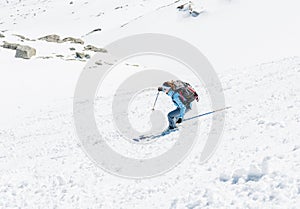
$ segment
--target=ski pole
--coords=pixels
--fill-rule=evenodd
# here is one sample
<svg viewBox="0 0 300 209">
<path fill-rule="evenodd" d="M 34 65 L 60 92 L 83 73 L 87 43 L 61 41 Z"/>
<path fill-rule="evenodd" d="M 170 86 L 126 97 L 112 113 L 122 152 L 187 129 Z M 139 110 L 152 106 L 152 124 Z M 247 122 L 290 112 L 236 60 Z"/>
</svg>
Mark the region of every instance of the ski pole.
<svg viewBox="0 0 300 209">
<path fill-rule="evenodd" d="M 158 92 L 153 106 L 152 111 L 156 110 L 154 109 L 159 95 L 159 90 Z"/>
<path fill-rule="evenodd" d="M 231 106 L 227 107 L 216 110 L 202 114 L 191 117 L 183 120 L 184 121 L 192 120 L 193 119 L 207 115 L 215 113 L 221 111 L 232 108 L 230 107 Z"/>
</svg>

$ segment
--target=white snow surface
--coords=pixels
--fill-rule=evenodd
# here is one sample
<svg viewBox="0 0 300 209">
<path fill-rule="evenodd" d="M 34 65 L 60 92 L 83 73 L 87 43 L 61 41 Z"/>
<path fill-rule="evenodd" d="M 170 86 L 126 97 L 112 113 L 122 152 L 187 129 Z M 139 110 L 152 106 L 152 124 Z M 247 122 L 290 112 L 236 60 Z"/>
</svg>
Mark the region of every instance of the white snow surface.
<svg viewBox="0 0 300 209">
<path fill-rule="evenodd" d="M 300 202 L 300 110 L 300 56 L 299 1 L 293 0 L 282 1 L 260 0 L 204 0 L 200 2 L 207 10 L 195 19 L 175 10 L 184 0 L 174 4 L 174 0 L 107 0 L 103 1 L 89 0 L 6 0 L 0 2 L 0 31 L 5 37 L 0 40 L 33 46 L 37 49 L 37 55 L 29 60 L 14 58 L 14 51 L 0 47 L 0 93 L 1 97 L 0 124 L 0 208 L 131 208 L 193 209 L 206 208 L 299 208 Z M 223 87 L 227 106 L 233 106 L 226 113 L 226 122 L 221 143 L 212 158 L 204 164 L 199 163 L 200 153 L 203 143 L 202 137 L 206 136 L 210 125 L 211 115 L 199 119 L 201 127 L 198 141 L 186 159 L 178 166 L 169 172 L 155 178 L 135 180 L 121 178 L 107 173 L 90 161 L 82 149 L 75 132 L 72 109 L 72 101 L 77 80 L 86 62 L 78 60 L 64 60 L 74 57 L 74 53 L 68 49 L 73 46 L 78 51 L 82 51 L 83 45 L 67 43 L 50 43 L 43 41 L 22 41 L 13 34 L 23 35 L 31 40 L 50 34 L 57 34 L 63 37 L 71 36 L 84 39 L 85 43 L 101 47 L 122 37 L 143 32 L 163 33 L 177 36 L 196 46 L 207 56 L 218 74 Z M 97 96 L 96 103 L 100 102 L 95 111 L 97 122 L 110 137 L 106 140 L 110 146 L 124 155 L 139 158 L 146 158 L 162 153 L 174 143 L 171 138 L 161 139 L 149 145 L 128 145 L 110 130 L 109 94 L 106 103 L 102 104 Z M 137 107 L 148 107 L 153 101 L 153 97 L 145 100 L 138 98 L 133 102 L 131 120 L 133 125 L 139 117 L 143 118 L 140 128 L 145 130 L 149 121 L 145 119 L 148 113 L 142 111 Z M 116 72 L 134 71 L 161 66 L 132 59 L 115 68 Z M 195 87 L 200 93 L 200 102 L 196 105 L 201 113 L 211 111 L 209 100 L 205 88 L 200 84 Z M 162 97 L 157 105 L 167 112 L 172 107 L 166 97 Z M 102 31 L 86 35 L 91 31 L 100 27 Z M 193 77 L 186 75 L 186 79 L 193 81 Z M 63 59 L 55 55 L 65 55 Z M 42 59 L 46 56 L 53 57 L 48 59 Z"/>
</svg>

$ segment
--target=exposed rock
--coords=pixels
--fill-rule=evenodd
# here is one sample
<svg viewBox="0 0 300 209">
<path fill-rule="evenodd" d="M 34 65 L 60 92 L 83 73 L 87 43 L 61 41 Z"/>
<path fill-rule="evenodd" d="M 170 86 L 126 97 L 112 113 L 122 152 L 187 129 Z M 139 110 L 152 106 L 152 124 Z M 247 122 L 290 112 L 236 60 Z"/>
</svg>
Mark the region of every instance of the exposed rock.
<svg viewBox="0 0 300 209">
<path fill-rule="evenodd" d="M 51 56 L 40 56 L 36 58 L 40 59 L 49 59 L 54 57 Z"/>
<path fill-rule="evenodd" d="M 9 43 L 4 41 L 4 44 L 1 46 L 4 48 L 15 50 L 16 50 L 19 45 L 20 44 L 13 43 Z"/>
<path fill-rule="evenodd" d="M 21 39 L 25 39 L 23 40 L 27 39 L 27 38 L 21 35 L 15 34 L 12 35 L 19 37 Z"/>
<path fill-rule="evenodd" d="M 16 50 L 16 54 L 15 57 L 20 58 L 29 59 L 33 56 L 36 55 L 36 49 L 33 48 L 29 46 L 25 46 L 19 45 Z"/>
<path fill-rule="evenodd" d="M 68 37 L 66 38 L 65 38 L 61 41 L 64 42 L 68 42 L 68 41 L 72 43 L 80 44 L 84 44 L 84 41 L 78 38 Z"/>
<path fill-rule="evenodd" d="M 69 42 L 79 44 L 84 44 L 84 41 L 78 38 L 68 37 L 65 38 L 61 40 L 59 35 L 53 34 L 52 35 L 48 35 L 40 38 L 37 40 L 43 40 L 49 42 L 61 43 L 65 42 Z"/>
<path fill-rule="evenodd" d="M 103 63 L 102 60 L 99 60 L 94 63 L 97 65 L 105 65 L 103 64 L 108 65 L 113 65 L 113 63 L 109 63 L 104 61 Z"/>
<path fill-rule="evenodd" d="M 101 60 L 97 61 L 94 63 L 97 65 L 103 65 Z"/>
<path fill-rule="evenodd" d="M 97 52 L 107 53 L 107 50 L 103 48 L 98 48 L 94 46 L 90 45 L 88 45 L 84 47 L 84 50 L 90 51 Z"/>
<path fill-rule="evenodd" d="M 104 64 L 109 65 L 111 65 L 112 67 L 113 63 L 111 63 L 104 61 Z"/>
<path fill-rule="evenodd" d="M 18 37 L 22 40 L 29 41 L 36 41 L 31 39 L 24 37 L 26 36 L 16 34 L 12 34 L 17 37 Z"/>
<path fill-rule="evenodd" d="M 95 32 L 98 32 L 102 30 L 101 28 L 96 28 L 98 29 L 95 29 L 92 31 L 86 34 L 85 36 L 89 35 Z"/>
<path fill-rule="evenodd" d="M 82 59 L 87 58 L 85 59 L 90 59 L 90 55 L 88 54 L 77 52 L 76 53 L 75 57 L 78 58 Z"/>
<path fill-rule="evenodd" d="M 60 36 L 59 35 L 51 34 L 53 35 L 48 35 L 37 39 L 39 40 L 43 40 L 49 42 L 61 43 L 63 41 L 60 40 Z"/>
<path fill-rule="evenodd" d="M 69 48 L 71 51 L 75 51 L 76 49 L 73 47 Z"/>
<path fill-rule="evenodd" d="M 139 67 L 139 65 L 138 64 L 134 64 L 124 63 L 128 66 Z"/>
<path fill-rule="evenodd" d="M 56 56 L 56 57 L 63 58 L 64 56 L 59 54 L 57 55 Z"/>
<path fill-rule="evenodd" d="M 4 38 L 5 36 L 4 35 L 0 33 L 0 38 Z"/>
<path fill-rule="evenodd" d="M 76 52 L 75 57 L 78 58 L 83 59 L 84 57 L 84 53 Z"/>
<path fill-rule="evenodd" d="M 114 9 L 116 10 L 124 8 L 124 7 L 128 7 L 128 5 L 123 5 L 125 6 L 118 6 Z"/>
<path fill-rule="evenodd" d="M 103 13 L 105 12 L 100 12 L 97 16 L 98 17 L 105 14 Z"/>
</svg>

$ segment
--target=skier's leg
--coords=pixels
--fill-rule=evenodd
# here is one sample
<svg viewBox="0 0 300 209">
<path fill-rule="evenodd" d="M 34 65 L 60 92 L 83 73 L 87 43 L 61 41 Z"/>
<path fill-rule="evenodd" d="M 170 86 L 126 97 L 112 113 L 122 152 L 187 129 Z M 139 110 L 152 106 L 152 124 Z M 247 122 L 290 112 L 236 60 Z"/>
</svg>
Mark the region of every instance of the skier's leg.
<svg viewBox="0 0 300 209">
<path fill-rule="evenodd" d="M 180 113 L 180 109 L 178 108 L 172 111 L 168 114 L 169 127 L 171 128 L 175 128 L 176 126 L 176 121 L 174 119 L 178 117 Z"/>
</svg>

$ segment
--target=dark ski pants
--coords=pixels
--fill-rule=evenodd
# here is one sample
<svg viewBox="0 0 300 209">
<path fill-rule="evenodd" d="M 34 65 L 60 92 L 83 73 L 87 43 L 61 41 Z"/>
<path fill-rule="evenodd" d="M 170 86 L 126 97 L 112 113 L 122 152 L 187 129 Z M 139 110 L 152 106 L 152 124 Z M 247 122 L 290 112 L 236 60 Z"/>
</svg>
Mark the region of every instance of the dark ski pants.
<svg viewBox="0 0 300 209">
<path fill-rule="evenodd" d="M 174 128 L 176 127 L 176 122 L 179 117 L 180 113 L 180 108 L 178 108 L 168 113 L 168 115 L 169 127 Z"/>
</svg>

